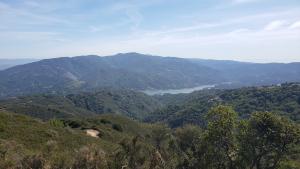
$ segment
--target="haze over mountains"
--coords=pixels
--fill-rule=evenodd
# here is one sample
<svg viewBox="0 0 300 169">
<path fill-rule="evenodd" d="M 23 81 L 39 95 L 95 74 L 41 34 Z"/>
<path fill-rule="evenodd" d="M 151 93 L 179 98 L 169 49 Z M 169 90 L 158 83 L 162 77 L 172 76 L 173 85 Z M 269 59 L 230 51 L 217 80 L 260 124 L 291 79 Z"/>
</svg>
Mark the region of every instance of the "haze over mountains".
<svg viewBox="0 0 300 169">
<path fill-rule="evenodd" d="M 38 61 L 38 59 L 0 59 L 0 70 L 2 70 L 18 65 L 20 65 L 33 62 Z"/>
<path fill-rule="evenodd" d="M 95 55 L 47 59 L 23 65 L 19 65 L 2 71 L 0 71 L 0 97 L 14 96 L 28 94 L 50 92 L 55 93 L 60 92 L 67 93 L 77 91 L 88 91 L 103 87 L 133 89 L 134 90 L 159 89 L 176 89 L 215 84 L 220 87 L 231 87 L 253 85 L 265 85 L 300 81 L 300 63 L 280 64 L 281 63 L 267 64 L 245 63 L 241 62 L 192 59 L 186 59 L 171 57 L 164 57 L 147 55 L 135 53 L 125 53 L 104 57 L 100 57 Z"/>
</svg>

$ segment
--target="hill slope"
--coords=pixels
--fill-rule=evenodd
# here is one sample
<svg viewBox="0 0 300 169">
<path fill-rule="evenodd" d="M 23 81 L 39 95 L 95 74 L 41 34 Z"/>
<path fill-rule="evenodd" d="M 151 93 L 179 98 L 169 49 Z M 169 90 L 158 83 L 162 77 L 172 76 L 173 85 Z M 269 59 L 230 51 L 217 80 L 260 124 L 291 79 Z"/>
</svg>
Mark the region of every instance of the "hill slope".
<svg viewBox="0 0 300 169">
<path fill-rule="evenodd" d="M 208 112 L 211 107 L 218 105 L 228 105 L 233 107 L 239 113 L 240 117 L 244 118 L 257 111 L 270 111 L 290 118 L 295 121 L 300 122 L 300 83 L 289 83 L 278 86 L 252 87 L 228 90 L 210 90 L 195 92 L 188 94 L 156 96 L 167 107 L 151 115 L 145 120 L 151 122 L 162 121 L 171 125 L 169 126 L 176 127 L 188 123 L 203 125 L 204 123 L 204 115 Z"/>
<path fill-rule="evenodd" d="M 94 116 L 98 114 L 117 114 L 138 119 L 140 119 L 157 109 L 161 108 L 161 104 L 153 98 L 145 94 L 139 92 L 135 92 L 130 90 L 122 90 L 104 89 L 102 90 L 97 90 L 96 92 L 88 93 L 84 93 L 72 94 L 64 96 L 60 95 L 37 95 L 27 96 L 4 100 L 0 101 L 0 108 L 20 114 L 24 114 L 43 119 L 60 118 L 83 117 L 90 117 Z"/>
<path fill-rule="evenodd" d="M 137 135 L 148 135 L 151 131 L 148 126 L 123 117 L 118 116 L 106 115 L 98 116 L 92 119 L 75 119 L 63 122 L 64 121 L 55 120 L 44 122 L 27 116 L 15 114 L 7 111 L 0 110 L 0 168 L 28 168 L 26 165 L 32 165 L 29 168 L 48 168 L 45 165 L 50 165 L 54 168 L 69 168 L 73 165 L 80 165 L 75 163 L 80 160 L 78 157 L 84 157 L 85 153 L 97 152 L 102 154 L 103 156 L 101 160 L 107 160 L 119 149 L 121 140 L 129 139 Z M 85 129 L 91 128 L 101 132 L 98 137 L 94 138 L 87 135 Z M 68 124 L 78 123 L 79 127 L 74 128 Z M 104 161 L 99 161 L 98 164 L 102 163 Z M 147 145 L 151 142 L 147 140 Z M 94 158 L 94 153 L 90 155 Z M 43 167 L 36 167 L 38 166 L 45 166 Z"/>
<path fill-rule="evenodd" d="M 106 87 L 132 89 L 136 90 L 167 89 L 174 89 L 189 88 L 204 85 L 210 85 L 215 84 L 220 88 L 231 88 L 245 86 L 251 86 L 268 85 L 289 82 L 300 82 L 300 63 L 283 64 L 279 63 L 261 64 L 230 61 L 205 60 L 197 59 L 187 59 L 171 57 L 163 57 L 133 53 L 126 53 L 111 56 L 101 57 L 95 55 L 49 59 L 23 65 L 16 66 L 5 70 L 0 71 L 0 98 L 37 93 L 55 93 L 64 94 L 73 93 L 79 91 L 91 91 L 98 88 Z"/>
<path fill-rule="evenodd" d="M 101 87 L 109 87 L 126 88 L 140 90 L 153 88 L 158 89 L 176 88 L 191 87 L 204 84 L 211 84 L 216 82 L 221 78 L 217 78 L 217 71 L 207 67 L 198 65 L 184 59 L 153 56 L 134 53 L 127 53 L 107 57 L 87 56 L 68 58 L 63 58 L 49 59 L 14 67 L 0 72 L 0 97 L 20 95 L 36 93 L 55 92 L 59 93 L 80 90 L 89 90 Z"/>
</svg>

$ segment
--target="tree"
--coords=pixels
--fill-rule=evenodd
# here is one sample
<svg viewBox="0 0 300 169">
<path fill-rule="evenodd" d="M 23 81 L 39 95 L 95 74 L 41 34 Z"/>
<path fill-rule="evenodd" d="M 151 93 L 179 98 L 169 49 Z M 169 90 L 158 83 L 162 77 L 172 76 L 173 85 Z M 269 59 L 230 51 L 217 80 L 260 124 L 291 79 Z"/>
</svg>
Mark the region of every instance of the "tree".
<svg viewBox="0 0 300 169">
<path fill-rule="evenodd" d="M 151 137 L 155 151 L 154 155 L 158 155 L 158 153 L 161 159 L 162 159 L 164 168 L 175 168 L 179 161 L 180 148 L 178 146 L 176 139 L 172 133 L 172 130 L 164 124 L 159 124 L 157 125 L 153 125 L 152 128 Z"/>
<path fill-rule="evenodd" d="M 190 125 L 186 125 L 186 126 L 176 129 L 175 134 L 176 139 L 180 149 L 182 151 L 181 154 L 182 159 L 178 167 L 179 168 L 198 168 L 199 164 L 197 163 L 201 162 L 202 152 L 201 145 L 202 137 L 203 133 L 201 128 L 197 126 Z"/>
<path fill-rule="evenodd" d="M 238 138 L 240 143 L 239 159 L 241 168 L 258 169 L 275 169 L 279 167 L 281 162 L 291 151 L 294 145 L 299 144 L 300 136 L 300 131 L 298 126 L 289 120 L 269 112 L 259 112 L 253 114 L 249 120 L 241 123 L 240 130 L 240 134 Z"/>
<path fill-rule="evenodd" d="M 171 132 L 169 128 L 165 125 L 162 124 L 160 125 L 153 126 L 152 133 L 152 140 L 153 138 L 155 148 L 159 151 L 161 151 L 161 150 L 165 145 L 163 144 L 166 144 L 168 140 L 171 136 L 170 134 Z"/>
<path fill-rule="evenodd" d="M 200 167 L 209 169 L 211 168 L 214 169 L 231 169 L 235 168 L 235 163 L 237 152 L 237 146 L 235 134 L 236 130 L 237 118 L 237 114 L 231 107 L 223 106 L 218 106 L 211 109 L 207 115 L 207 119 L 208 123 L 203 142 L 204 146 L 201 147 L 206 149 L 204 156 L 204 164 Z"/>
</svg>

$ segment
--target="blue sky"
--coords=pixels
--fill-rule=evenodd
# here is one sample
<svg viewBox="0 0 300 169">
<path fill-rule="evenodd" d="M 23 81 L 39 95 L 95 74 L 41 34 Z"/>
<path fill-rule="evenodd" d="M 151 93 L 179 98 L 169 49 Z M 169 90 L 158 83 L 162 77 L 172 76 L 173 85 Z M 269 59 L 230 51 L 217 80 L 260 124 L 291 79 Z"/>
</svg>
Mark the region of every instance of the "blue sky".
<svg viewBox="0 0 300 169">
<path fill-rule="evenodd" d="M 295 0 L 0 0 L 0 58 L 45 58 L 96 54 L 101 56 L 127 52 L 137 52 L 156 55 L 213 59 L 221 59 L 260 62 L 287 62 L 300 61 L 300 0 Z"/>
</svg>

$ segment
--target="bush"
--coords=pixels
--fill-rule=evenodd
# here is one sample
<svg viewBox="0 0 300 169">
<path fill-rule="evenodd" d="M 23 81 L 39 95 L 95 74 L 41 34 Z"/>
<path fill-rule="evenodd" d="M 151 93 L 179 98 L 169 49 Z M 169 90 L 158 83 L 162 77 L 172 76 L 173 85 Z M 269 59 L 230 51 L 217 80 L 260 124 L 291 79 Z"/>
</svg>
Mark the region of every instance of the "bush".
<svg viewBox="0 0 300 169">
<path fill-rule="evenodd" d="M 123 130 L 121 126 L 122 125 L 117 124 L 113 124 L 112 127 L 113 129 L 117 131 L 122 132 Z"/>
<path fill-rule="evenodd" d="M 80 149 L 77 155 L 74 163 L 72 169 L 103 169 L 107 168 L 107 162 L 106 160 L 104 151 L 101 150 L 94 146 L 90 147 L 84 147 Z"/>
<path fill-rule="evenodd" d="M 21 169 L 44 169 L 46 165 L 46 162 L 44 158 L 40 155 L 36 155 L 32 156 L 28 156 L 24 158 L 21 162 Z"/>
<path fill-rule="evenodd" d="M 50 121 L 49 119 L 49 124 L 54 127 L 64 127 L 64 125 L 63 121 L 56 119 L 51 119 Z"/>
<path fill-rule="evenodd" d="M 104 124 L 111 124 L 111 121 L 110 121 L 106 119 L 101 119 L 100 122 Z"/>
</svg>

